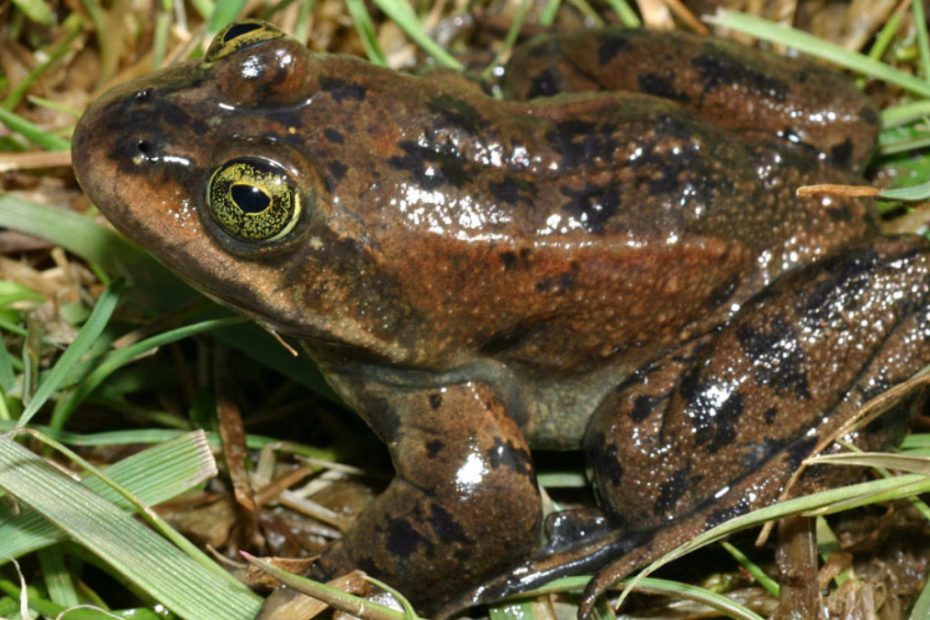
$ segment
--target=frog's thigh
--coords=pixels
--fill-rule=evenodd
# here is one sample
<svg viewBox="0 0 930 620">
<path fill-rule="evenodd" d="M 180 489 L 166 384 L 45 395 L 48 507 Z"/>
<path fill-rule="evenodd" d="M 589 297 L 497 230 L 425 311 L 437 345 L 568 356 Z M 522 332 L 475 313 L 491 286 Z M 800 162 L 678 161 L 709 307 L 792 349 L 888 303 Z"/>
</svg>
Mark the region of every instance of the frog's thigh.
<svg viewBox="0 0 930 620">
<path fill-rule="evenodd" d="M 783 279 L 747 304 L 722 331 L 689 345 L 637 373 L 635 379 L 617 391 L 595 412 L 585 440 L 597 487 L 607 510 L 632 530 L 652 532 L 649 544 L 626 559 L 626 571 L 705 529 L 775 500 L 802 461 L 856 412 L 864 402 L 908 378 L 930 361 L 930 247 L 917 237 L 901 237 L 847 249 Z M 875 449 L 900 438 L 901 416 L 893 412 L 855 437 L 858 442 Z"/>
<path fill-rule="evenodd" d="M 323 558 L 323 563 L 338 570 L 350 564 L 379 576 L 416 602 L 436 604 L 528 554 L 537 542 L 541 515 L 540 500 L 528 445 L 496 394 L 483 384 L 469 382 L 440 388 L 418 389 L 370 387 L 364 401 L 373 428 L 389 446 L 397 475 L 387 489 L 362 513 L 344 539 Z"/>
</svg>

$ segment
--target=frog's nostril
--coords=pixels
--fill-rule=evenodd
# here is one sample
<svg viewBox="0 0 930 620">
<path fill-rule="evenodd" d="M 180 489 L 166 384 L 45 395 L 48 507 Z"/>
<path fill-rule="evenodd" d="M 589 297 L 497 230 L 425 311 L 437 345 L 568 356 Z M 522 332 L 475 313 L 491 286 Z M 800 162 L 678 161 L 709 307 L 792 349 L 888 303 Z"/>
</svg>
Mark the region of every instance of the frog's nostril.
<svg viewBox="0 0 930 620">
<path fill-rule="evenodd" d="M 152 93 L 153 88 L 145 88 L 138 91 L 134 94 L 134 98 L 137 102 L 141 102 L 145 101 L 149 99 Z"/>
</svg>

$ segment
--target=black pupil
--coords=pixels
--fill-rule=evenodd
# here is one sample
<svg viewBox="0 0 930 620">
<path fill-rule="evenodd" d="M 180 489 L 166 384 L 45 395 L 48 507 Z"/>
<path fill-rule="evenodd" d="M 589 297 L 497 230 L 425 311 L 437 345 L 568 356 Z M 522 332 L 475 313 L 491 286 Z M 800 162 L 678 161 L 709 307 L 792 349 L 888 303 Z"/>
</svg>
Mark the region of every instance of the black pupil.
<svg viewBox="0 0 930 620">
<path fill-rule="evenodd" d="M 252 214 L 264 211 L 270 205 L 270 198 L 266 193 L 256 186 L 240 184 L 234 184 L 230 190 L 233 199 L 242 211 Z"/>
<path fill-rule="evenodd" d="M 223 37 L 223 42 L 228 42 L 243 35 L 258 29 L 262 27 L 258 24 L 250 23 L 240 23 L 231 26 L 227 31 Z"/>
</svg>

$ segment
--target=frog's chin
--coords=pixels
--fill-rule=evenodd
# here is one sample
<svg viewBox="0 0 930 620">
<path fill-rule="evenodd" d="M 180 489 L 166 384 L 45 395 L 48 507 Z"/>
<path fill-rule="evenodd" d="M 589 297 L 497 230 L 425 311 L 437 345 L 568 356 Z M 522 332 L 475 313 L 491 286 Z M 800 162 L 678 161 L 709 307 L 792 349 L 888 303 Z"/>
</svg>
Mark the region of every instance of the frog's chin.
<svg viewBox="0 0 930 620">
<path fill-rule="evenodd" d="M 374 334 L 351 321 L 336 318 L 331 320 L 320 317 L 301 315 L 298 321 L 280 320 L 269 320 L 269 312 L 242 299 L 234 299 L 204 288 L 203 282 L 194 282 L 183 275 L 177 274 L 184 280 L 210 300 L 247 318 L 277 339 L 282 341 L 282 336 L 299 340 L 313 357 L 319 357 L 321 351 L 339 351 L 341 357 L 349 355 L 356 358 L 381 359 L 394 363 L 404 363 L 410 355 L 396 342 L 386 342 L 377 338 Z"/>
</svg>

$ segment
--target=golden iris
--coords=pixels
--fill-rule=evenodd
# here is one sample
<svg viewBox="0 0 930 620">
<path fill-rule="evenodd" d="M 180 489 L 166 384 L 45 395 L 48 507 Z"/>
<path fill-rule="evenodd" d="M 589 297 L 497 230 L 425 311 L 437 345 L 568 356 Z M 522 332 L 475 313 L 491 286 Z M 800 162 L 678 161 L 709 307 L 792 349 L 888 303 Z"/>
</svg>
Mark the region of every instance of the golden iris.
<svg viewBox="0 0 930 620">
<path fill-rule="evenodd" d="M 207 191 L 207 204 L 214 220 L 229 235 L 240 240 L 254 242 L 276 241 L 286 236 L 295 226 L 302 210 L 300 196 L 284 169 L 272 161 L 258 158 L 240 158 L 226 162 L 215 170 L 209 181 Z"/>
</svg>

